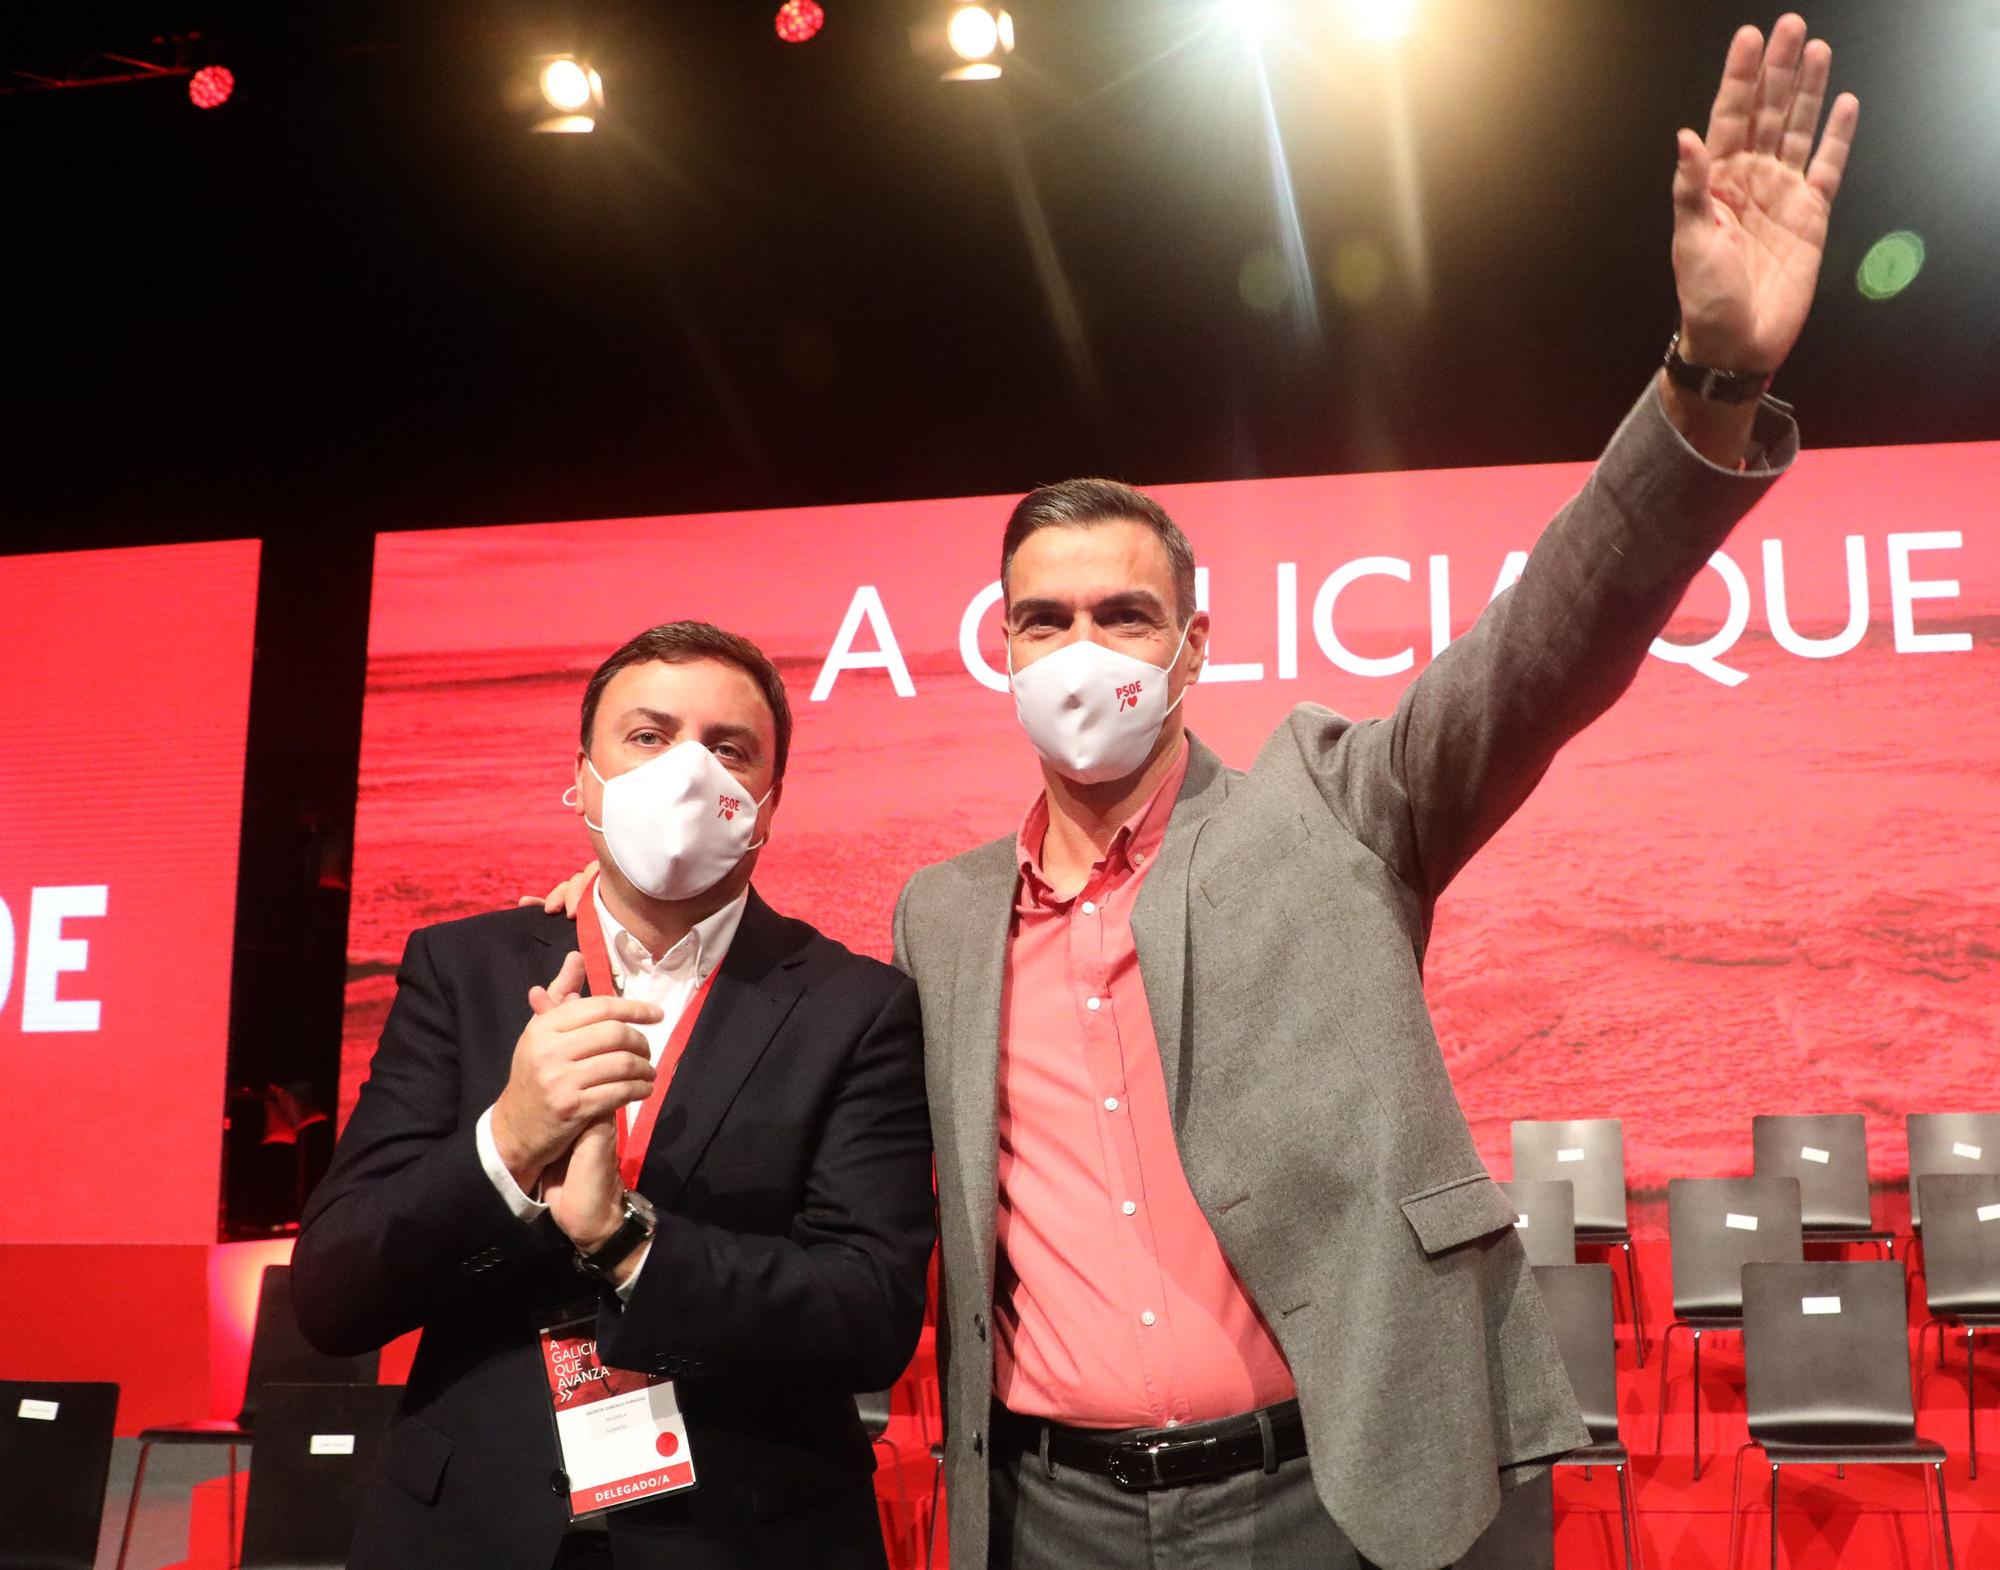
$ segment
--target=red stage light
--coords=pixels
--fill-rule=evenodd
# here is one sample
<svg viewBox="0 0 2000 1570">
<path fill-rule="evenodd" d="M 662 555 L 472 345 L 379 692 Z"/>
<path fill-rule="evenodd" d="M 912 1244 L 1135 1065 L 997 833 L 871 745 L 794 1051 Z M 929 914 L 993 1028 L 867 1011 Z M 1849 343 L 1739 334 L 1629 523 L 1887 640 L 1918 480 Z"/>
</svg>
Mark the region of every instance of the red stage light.
<svg viewBox="0 0 2000 1570">
<path fill-rule="evenodd" d="M 787 43 L 800 43 L 810 40 L 821 30 L 825 17 L 824 8 L 815 0 L 785 0 L 776 13 L 775 26 L 778 36 Z"/>
<path fill-rule="evenodd" d="M 233 73 L 227 67 L 213 65 L 202 68 L 194 73 L 189 82 L 189 98 L 196 108 L 207 110 L 218 107 L 227 102 L 233 93 L 234 81 Z"/>
</svg>

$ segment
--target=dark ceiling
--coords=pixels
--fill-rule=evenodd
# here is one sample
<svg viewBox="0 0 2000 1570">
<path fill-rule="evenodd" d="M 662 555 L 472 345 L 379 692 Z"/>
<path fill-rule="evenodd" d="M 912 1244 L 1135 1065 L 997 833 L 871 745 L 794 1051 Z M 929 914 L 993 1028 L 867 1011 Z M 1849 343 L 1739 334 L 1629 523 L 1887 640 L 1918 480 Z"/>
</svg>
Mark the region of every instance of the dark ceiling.
<svg viewBox="0 0 2000 1570">
<path fill-rule="evenodd" d="M 164 53 L 151 37 L 192 31 L 239 75 L 237 98 L 216 113 L 193 111 L 181 81 L 0 97 L 11 304 L 6 530 L 28 548 L 297 529 L 328 535 L 417 526 L 1015 490 L 1081 470 L 1149 481 L 1585 457 L 1596 450 L 1671 329 L 1667 194 L 1674 127 L 1702 118 L 1739 4 L 1429 0 L 1402 81 L 1430 255 L 1427 301 L 1406 266 L 1392 178 L 1393 91 L 1378 57 L 1342 35 L 1332 0 L 1297 5 L 1299 39 L 1267 50 L 1317 316 L 1248 310 L 1238 295 L 1243 260 L 1281 240 L 1257 85 L 1243 51 L 1201 31 L 1212 6 L 1180 0 L 1017 0 L 1021 45 L 1002 83 L 942 85 L 910 51 L 908 25 L 930 8 L 901 0 L 830 0 L 819 39 L 787 47 L 772 32 L 774 1 L 574 7 L 226 3 L 14 6 L 0 26 L 0 68 L 51 72 L 91 51 Z M 1818 311 L 1782 383 L 1817 445 L 2000 436 L 2000 8 L 1990 0 L 1822 0 L 1811 19 L 1865 107 Z M 600 64 L 612 113 L 594 137 L 531 137 L 506 115 L 499 83 L 532 48 L 574 46 Z M 1904 297 L 1870 304 L 1853 287 L 1865 246 L 1896 227 L 1923 234 L 1929 262 Z M 1336 246 L 1377 243 L 1392 265 L 1374 305 L 1349 307 L 1330 288 Z"/>
</svg>

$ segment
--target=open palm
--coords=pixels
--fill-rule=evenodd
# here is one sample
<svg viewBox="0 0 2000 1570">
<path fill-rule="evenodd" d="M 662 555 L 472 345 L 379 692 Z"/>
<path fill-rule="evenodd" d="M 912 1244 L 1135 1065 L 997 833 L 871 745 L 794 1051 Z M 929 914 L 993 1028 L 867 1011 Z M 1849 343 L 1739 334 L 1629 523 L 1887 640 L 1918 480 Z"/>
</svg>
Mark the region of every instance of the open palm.
<svg viewBox="0 0 2000 1570">
<path fill-rule="evenodd" d="M 1835 101 L 1815 153 L 1814 140 L 1830 72 L 1831 49 L 1822 39 L 1808 42 L 1805 21 L 1790 13 L 1776 23 L 1768 45 L 1754 27 L 1741 28 L 1732 41 L 1705 139 L 1682 129 L 1673 192 L 1675 214 L 1673 259 L 1682 317 L 1682 352 L 1689 361 L 1726 370 L 1773 371 L 1784 360 L 1803 327 L 1816 287 L 1830 216 L 1858 120 L 1858 101 L 1844 92 Z"/>
</svg>

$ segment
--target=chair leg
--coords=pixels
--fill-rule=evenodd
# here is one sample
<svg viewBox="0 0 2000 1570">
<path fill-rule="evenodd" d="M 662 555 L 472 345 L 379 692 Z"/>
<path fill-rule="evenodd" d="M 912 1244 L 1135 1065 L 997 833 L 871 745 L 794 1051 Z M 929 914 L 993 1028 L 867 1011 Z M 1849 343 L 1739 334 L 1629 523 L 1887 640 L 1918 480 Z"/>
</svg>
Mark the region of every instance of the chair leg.
<svg viewBox="0 0 2000 1570">
<path fill-rule="evenodd" d="M 1937 1570 L 1937 1532 L 1936 1519 L 1931 1497 L 1930 1476 L 1926 1468 L 1920 1465 L 1918 1472 L 1925 1510 L 1926 1548 L 1926 1570 Z"/>
<path fill-rule="evenodd" d="M 1676 1320 L 1669 1323 L 1663 1334 L 1659 1357 L 1660 1379 L 1655 1451 L 1656 1456 L 1663 1454 L 1664 1428 L 1667 1409 L 1671 1338 L 1674 1331 L 1684 1327 L 1684 1322 Z"/>
<path fill-rule="evenodd" d="M 1938 1495 L 1938 1503 L 1946 1554 L 1947 1570 L 1955 1570 L 1955 1562 L 1944 1482 L 1942 1463 L 1933 1463 Z"/>
<path fill-rule="evenodd" d="M 938 1515 L 944 1464 L 941 1444 L 934 1452 L 935 1462 L 924 1566 L 926 1570 L 932 1570 L 938 1530 Z"/>
<path fill-rule="evenodd" d="M 1774 1465 L 1770 1469 L 1770 1513 L 1771 1517 L 1770 1570 L 1777 1570 L 1778 1562 L 1779 1518 L 1779 1479 L 1780 1469 Z"/>
<path fill-rule="evenodd" d="M 1643 1368 L 1646 1355 L 1646 1341 L 1636 1259 L 1632 1243 L 1628 1241 L 1621 1246 L 1624 1252 L 1628 1281 L 1628 1291 L 1637 1368 Z"/>
<path fill-rule="evenodd" d="M 1975 1334 L 1974 1328 L 1968 1325 L 1965 1329 L 1967 1364 L 1969 1476 L 1976 1481 L 1978 1474 L 1976 1439 Z M 1942 1347 L 1943 1333 L 1940 1329 L 1940 1342 Z"/>
<path fill-rule="evenodd" d="M 228 1514 L 225 1529 L 225 1540 L 227 1545 L 226 1562 L 229 1570 L 235 1570 L 240 1562 L 241 1547 L 237 1534 L 236 1488 L 237 1482 L 237 1447 L 234 1443 L 227 1445 L 228 1461 Z"/>
<path fill-rule="evenodd" d="M 1741 1519 L 1740 1493 L 1744 1458 L 1755 1443 L 1751 1441 L 1740 1446 L 1736 1454 L 1733 1472 L 1729 1541 L 1724 1570 L 1736 1570 L 1738 1536 Z"/>
<path fill-rule="evenodd" d="M 1702 1460 L 1700 1415 L 1701 1411 L 1700 1366 L 1701 1330 L 1697 1328 L 1692 1331 L 1693 1413 L 1692 1461 L 1694 1480 L 1699 1481 L 1702 1468 Z"/>
<path fill-rule="evenodd" d="M 1633 1549 L 1635 1531 L 1625 1466 L 1621 1465 L 1615 1468 L 1620 1505 L 1620 1516 L 1623 1541 L 1625 1570 L 1636 1570 Z"/>
<path fill-rule="evenodd" d="M 129 1552 L 133 1533 L 137 1505 L 140 1499 L 151 1444 L 141 1442 L 135 1473 L 130 1493 L 120 1546 L 115 1564 L 117 1570 L 124 1570 Z"/>
</svg>

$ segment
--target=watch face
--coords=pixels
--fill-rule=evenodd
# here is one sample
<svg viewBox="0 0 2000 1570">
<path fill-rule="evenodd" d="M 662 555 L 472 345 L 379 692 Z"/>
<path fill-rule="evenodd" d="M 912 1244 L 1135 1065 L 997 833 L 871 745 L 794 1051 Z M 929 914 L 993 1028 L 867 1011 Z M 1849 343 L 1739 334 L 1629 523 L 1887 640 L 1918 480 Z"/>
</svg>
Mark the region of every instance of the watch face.
<svg viewBox="0 0 2000 1570">
<path fill-rule="evenodd" d="M 629 1213 L 643 1221 L 650 1232 L 656 1224 L 657 1209 L 647 1197 L 635 1190 L 628 1190 L 625 1195 L 625 1202 Z"/>
</svg>

